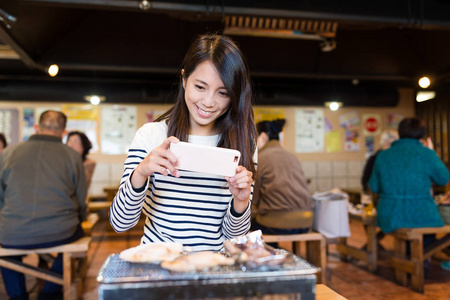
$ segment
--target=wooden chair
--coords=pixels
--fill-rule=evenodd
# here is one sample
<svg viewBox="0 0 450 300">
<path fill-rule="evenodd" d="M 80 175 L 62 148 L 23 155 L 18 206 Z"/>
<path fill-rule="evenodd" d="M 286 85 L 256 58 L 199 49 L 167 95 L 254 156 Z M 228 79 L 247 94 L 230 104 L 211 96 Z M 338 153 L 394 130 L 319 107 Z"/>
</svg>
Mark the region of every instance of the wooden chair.
<svg viewBox="0 0 450 300">
<path fill-rule="evenodd" d="M 450 225 L 446 225 L 442 227 L 414 228 L 404 228 L 398 229 L 390 234 L 394 236 L 395 240 L 395 255 L 392 259 L 392 264 L 395 270 L 396 280 L 399 283 L 403 285 L 408 285 L 407 273 L 411 274 L 411 288 L 415 291 L 423 293 L 424 289 L 424 271 L 423 264 L 424 260 L 430 258 L 436 253 L 450 246 Z M 424 249 L 423 246 L 423 234 L 437 234 L 437 240 Z M 406 251 L 408 241 L 410 244 L 411 255 L 407 256 Z"/>
<path fill-rule="evenodd" d="M 87 252 L 92 238 L 90 237 L 92 229 L 98 220 L 98 214 L 89 214 L 87 220 L 82 223 L 82 227 L 85 232 L 86 236 L 72 243 L 48 248 L 29 249 L 25 249 L 0 248 L 0 266 L 19 272 L 61 285 L 63 286 L 64 300 L 76 299 L 81 296 L 81 285 L 86 273 L 87 267 Z M 63 253 L 63 275 L 51 271 L 44 267 L 38 267 L 7 258 L 7 256 L 17 256 L 33 254 L 46 256 L 50 256 L 55 253 Z"/>
<path fill-rule="evenodd" d="M 321 233 L 315 232 L 307 232 L 309 233 L 286 235 L 263 235 L 263 240 L 268 243 L 277 242 L 294 242 L 294 253 L 298 256 L 300 256 L 300 251 L 301 243 L 304 242 L 306 243 L 306 260 L 310 262 L 321 269 L 321 271 L 317 277 L 319 283 L 325 284 L 326 280 L 325 272 L 326 268 L 326 239 Z"/>
</svg>

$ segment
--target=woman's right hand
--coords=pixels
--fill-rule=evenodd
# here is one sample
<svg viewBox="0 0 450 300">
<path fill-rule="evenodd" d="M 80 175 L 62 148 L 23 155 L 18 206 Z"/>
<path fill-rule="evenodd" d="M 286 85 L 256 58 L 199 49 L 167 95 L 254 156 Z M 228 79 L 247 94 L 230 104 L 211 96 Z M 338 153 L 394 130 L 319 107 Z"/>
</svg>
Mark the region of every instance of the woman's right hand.
<svg viewBox="0 0 450 300">
<path fill-rule="evenodd" d="M 132 186 L 135 188 L 140 188 L 146 183 L 147 179 L 151 175 L 156 172 L 166 176 L 170 173 L 176 177 L 180 177 L 179 171 L 176 167 L 178 163 L 178 159 L 169 149 L 171 143 L 178 143 L 179 139 L 173 136 L 172 136 L 165 139 L 163 143 L 159 146 L 153 149 L 138 165 L 133 173 L 131 180 Z"/>
</svg>

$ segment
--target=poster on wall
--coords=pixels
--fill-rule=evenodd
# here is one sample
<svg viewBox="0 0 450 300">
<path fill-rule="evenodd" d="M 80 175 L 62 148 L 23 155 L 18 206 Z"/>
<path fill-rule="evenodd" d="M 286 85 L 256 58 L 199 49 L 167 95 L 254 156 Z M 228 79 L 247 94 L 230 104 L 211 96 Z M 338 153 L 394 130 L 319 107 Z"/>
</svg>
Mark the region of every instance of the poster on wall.
<svg viewBox="0 0 450 300">
<path fill-rule="evenodd" d="M 387 116 L 387 126 L 388 128 L 397 130 L 398 128 L 399 123 L 403 120 L 404 116 L 400 114 L 394 113 L 388 113 Z"/>
<path fill-rule="evenodd" d="M 86 134 L 93 146 L 90 152 L 97 152 L 99 148 L 97 140 L 98 113 L 98 106 L 93 105 L 89 104 L 64 104 L 62 107 L 63 114 L 64 112 L 68 118 L 66 128 L 67 132 L 74 131 L 80 131 Z M 63 141 L 66 142 L 66 139 Z"/>
<path fill-rule="evenodd" d="M 381 132 L 381 118 L 380 114 L 363 114 L 362 116 L 363 134 L 366 136 L 375 136 L 380 134 Z"/>
<path fill-rule="evenodd" d="M 325 134 L 326 152 L 340 152 L 341 150 L 341 135 L 340 131 L 334 130 L 335 131 L 330 131 Z"/>
<path fill-rule="evenodd" d="M 374 139 L 374 137 L 372 136 L 366 136 L 365 139 L 366 157 L 367 158 L 373 154 L 375 150 Z"/>
<path fill-rule="evenodd" d="M 285 113 L 284 109 L 264 108 L 256 108 L 254 109 L 254 113 L 255 123 L 257 123 L 263 121 L 270 121 L 278 119 L 284 119 L 285 117 Z"/>
<path fill-rule="evenodd" d="M 324 141 L 325 137 L 324 122 L 324 114 L 323 109 L 296 109 L 295 114 L 295 150 L 297 153 L 324 152 Z"/>
<path fill-rule="evenodd" d="M 356 151 L 360 151 L 360 144 L 359 140 L 360 136 L 359 130 L 358 130 L 352 129 L 354 130 L 346 130 L 345 143 L 345 151 L 352 152 Z"/>
<path fill-rule="evenodd" d="M 146 112 L 146 122 L 149 123 L 153 122 L 167 111 L 164 110 L 150 110 Z"/>
<path fill-rule="evenodd" d="M 8 144 L 15 144 L 19 142 L 19 113 L 17 109 L 0 109 L 0 130 L 5 136 L 6 140 Z"/>
<path fill-rule="evenodd" d="M 33 108 L 24 108 L 23 111 L 23 120 L 22 125 L 23 123 L 22 130 L 22 141 L 27 141 L 29 137 L 35 133 L 34 126 L 35 123 L 34 110 Z"/>
<path fill-rule="evenodd" d="M 347 129 L 351 129 L 355 127 L 360 125 L 360 122 L 358 114 L 356 111 L 352 111 L 352 112 L 347 113 L 339 116 L 339 123 L 341 127 Z"/>
<path fill-rule="evenodd" d="M 114 106 L 102 106 L 101 113 L 101 118 L 102 122 L 101 127 L 101 152 L 104 154 L 110 154 L 114 155 L 119 154 L 126 154 L 136 133 L 137 114 L 137 110 L 135 106 L 112 105 Z"/>
</svg>

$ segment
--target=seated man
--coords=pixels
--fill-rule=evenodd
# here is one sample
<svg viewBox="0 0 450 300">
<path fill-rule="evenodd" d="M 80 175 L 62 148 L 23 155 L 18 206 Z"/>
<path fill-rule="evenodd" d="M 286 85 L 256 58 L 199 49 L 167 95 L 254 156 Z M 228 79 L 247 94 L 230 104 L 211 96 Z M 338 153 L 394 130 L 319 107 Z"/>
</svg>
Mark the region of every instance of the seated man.
<svg viewBox="0 0 450 300">
<path fill-rule="evenodd" d="M 63 113 L 55 111 L 46 111 L 41 115 L 38 126 L 35 125 L 36 134 L 30 137 L 28 141 L 8 147 L 0 156 L 0 245 L 5 248 L 29 249 L 51 247 L 72 242 L 84 236 L 81 223 L 86 217 L 86 181 L 81 156 L 73 149 L 62 143 L 62 137 L 65 130 L 67 118 Z M 8 296 L 12 299 L 28 299 L 25 283 L 25 276 L 21 273 L 1 267 L 2 276 Z M 57 299 L 62 297 L 61 286 L 47 281 L 37 299 Z M 60 252 L 53 263 L 51 270 L 58 273 L 63 274 L 62 256 Z M 20 261 L 23 257 L 10 257 Z"/>
<path fill-rule="evenodd" d="M 282 130 L 285 119 L 270 121 L 264 121 L 257 124 L 258 137 L 257 141 L 258 153 L 258 163 L 252 202 L 252 225 L 251 230 L 261 230 L 263 234 L 295 234 L 308 232 L 312 226 L 314 203 L 299 161 L 295 156 L 284 149 L 279 142 L 279 134 Z M 271 246 L 277 246 L 275 243 Z"/>
</svg>

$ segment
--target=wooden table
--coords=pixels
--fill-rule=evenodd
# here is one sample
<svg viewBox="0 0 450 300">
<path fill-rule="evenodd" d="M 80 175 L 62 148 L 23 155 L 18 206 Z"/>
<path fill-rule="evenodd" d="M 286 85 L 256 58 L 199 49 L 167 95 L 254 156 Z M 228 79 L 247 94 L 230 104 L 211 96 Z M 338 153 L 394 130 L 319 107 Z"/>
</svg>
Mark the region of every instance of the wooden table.
<svg viewBox="0 0 450 300">
<path fill-rule="evenodd" d="M 317 284 L 316 287 L 316 300 L 343 300 L 347 299 L 330 288 L 323 284 Z"/>
<path fill-rule="evenodd" d="M 369 271 L 375 272 L 377 268 L 377 234 L 376 215 L 369 215 L 365 213 L 353 214 L 355 213 L 349 213 L 349 219 L 358 222 L 362 223 L 364 225 L 367 237 L 367 244 L 366 249 L 361 249 L 351 246 L 347 244 L 347 238 L 339 238 L 338 240 L 337 249 L 340 253 L 341 259 L 346 261 L 349 256 L 367 263 Z"/>
<path fill-rule="evenodd" d="M 104 209 L 109 209 L 116 194 L 118 190 L 119 186 L 117 185 L 112 185 L 104 188 L 104 192 L 106 193 L 106 200 L 104 201 L 94 201 L 90 200 L 88 203 L 88 207 L 89 211 L 94 211 Z"/>
</svg>

